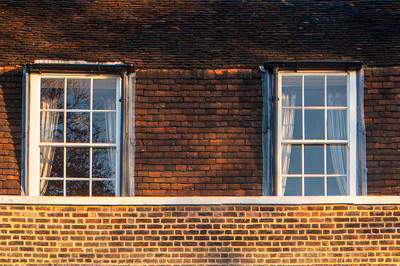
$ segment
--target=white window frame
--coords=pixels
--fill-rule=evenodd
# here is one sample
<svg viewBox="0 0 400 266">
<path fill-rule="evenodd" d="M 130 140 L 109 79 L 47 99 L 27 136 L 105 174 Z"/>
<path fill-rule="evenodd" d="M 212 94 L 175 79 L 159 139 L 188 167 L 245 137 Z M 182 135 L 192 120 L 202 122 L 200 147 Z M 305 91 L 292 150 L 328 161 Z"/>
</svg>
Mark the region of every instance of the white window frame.
<svg viewBox="0 0 400 266">
<path fill-rule="evenodd" d="M 101 78 L 112 77 L 117 79 L 117 83 L 116 126 L 116 145 L 112 144 L 110 145 L 116 148 L 116 172 L 115 195 L 116 197 L 120 196 L 121 178 L 121 168 L 120 164 L 121 152 L 121 104 L 121 97 L 122 79 L 120 75 L 114 75 L 110 74 L 102 75 L 78 74 L 35 74 L 31 73 L 29 79 L 29 97 L 28 101 L 29 107 L 29 114 L 28 129 L 29 133 L 28 142 L 28 154 L 27 174 L 29 190 L 28 191 L 29 196 L 40 196 L 40 124 L 41 84 L 41 78 L 91 78 L 91 83 L 93 83 L 93 78 Z M 72 146 L 97 147 L 96 146 L 104 147 L 111 144 L 94 144 L 90 142 L 89 144 L 78 143 L 68 144 L 54 144 L 54 146 L 65 147 Z M 85 112 L 90 112 L 90 116 L 92 116 L 92 109 L 90 110 L 85 110 Z M 91 106 L 92 104 L 92 92 L 93 88 L 91 85 Z M 90 171 L 90 181 L 92 181 L 91 170 Z M 92 159 L 90 155 L 90 165 Z M 89 128 L 93 128 L 91 124 Z M 64 194 L 64 197 L 69 197 Z M 65 191 L 65 184 L 64 186 L 64 193 Z"/>
<path fill-rule="evenodd" d="M 347 81 L 348 95 L 347 99 L 348 103 L 347 123 L 348 137 L 348 165 L 347 169 L 348 181 L 348 190 L 349 194 L 344 196 L 356 196 L 357 156 L 357 94 L 356 71 L 350 71 L 346 72 L 340 71 L 299 71 L 295 72 L 291 71 L 278 71 L 278 87 L 277 91 L 278 99 L 282 96 L 282 75 L 288 75 L 292 76 L 299 75 L 342 75 L 346 74 L 348 77 Z M 278 174 L 277 183 L 277 192 L 278 196 L 283 196 L 281 169 L 282 159 L 282 101 L 278 100 L 277 105 L 277 117 L 278 121 L 277 130 L 277 176 Z M 303 140 L 298 142 L 299 144 L 312 143 L 316 143 L 316 141 L 311 141 Z M 330 141 L 320 141 L 320 143 L 326 144 Z M 325 184 L 325 194 L 326 192 L 326 181 Z M 302 190 L 304 191 L 304 184 Z M 291 195 L 286 197 L 292 197 Z"/>
</svg>

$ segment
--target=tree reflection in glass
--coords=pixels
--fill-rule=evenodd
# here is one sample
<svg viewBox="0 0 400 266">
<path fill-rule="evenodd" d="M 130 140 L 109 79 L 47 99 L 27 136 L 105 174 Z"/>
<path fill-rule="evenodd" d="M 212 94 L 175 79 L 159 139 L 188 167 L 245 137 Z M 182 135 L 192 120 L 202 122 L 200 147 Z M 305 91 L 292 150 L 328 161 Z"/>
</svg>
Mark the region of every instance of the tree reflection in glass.
<svg viewBox="0 0 400 266">
<path fill-rule="evenodd" d="M 95 196 L 115 196 L 115 182 L 110 180 L 104 180 L 100 181 L 93 181 L 92 186 L 92 195 Z"/>
<path fill-rule="evenodd" d="M 67 143 L 68 142 L 81 143 L 88 143 L 89 141 L 90 123 L 90 114 L 86 112 L 67 112 L 66 136 Z"/>
<path fill-rule="evenodd" d="M 116 139 L 115 132 L 116 122 L 115 113 L 105 112 L 94 112 L 92 115 L 92 119 L 93 123 L 92 128 L 93 131 L 92 140 L 95 143 L 115 143 Z"/>
<path fill-rule="evenodd" d="M 89 196 L 89 191 L 90 193 L 89 186 L 89 181 L 75 181 L 67 180 L 66 183 L 66 196 Z"/>
<path fill-rule="evenodd" d="M 42 78 L 41 81 L 41 109 L 63 109 L 64 107 L 64 78 Z"/>
<path fill-rule="evenodd" d="M 116 150 L 113 148 L 95 148 L 97 149 L 93 149 L 92 162 L 92 177 L 95 178 L 115 178 L 115 156 Z"/>
<path fill-rule="evenodd" d="M 89 159 L 90 149 L 88 148 L 66 148 L 66 177 L 69 178 L 89 178 L 90 158 Z"/>
<path fill-rule="evenodd" d="M 67 109 L 90 109 L 90 79 L 68 79 L 67 82 Z"/>
</svg>

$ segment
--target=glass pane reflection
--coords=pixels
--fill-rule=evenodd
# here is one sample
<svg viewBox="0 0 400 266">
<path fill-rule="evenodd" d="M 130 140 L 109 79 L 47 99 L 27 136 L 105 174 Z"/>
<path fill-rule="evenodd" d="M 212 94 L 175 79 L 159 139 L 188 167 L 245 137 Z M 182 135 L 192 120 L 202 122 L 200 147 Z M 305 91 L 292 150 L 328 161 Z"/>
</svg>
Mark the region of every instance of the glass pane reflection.
<svg viewBox="0 0 400 266">
<path fill-rule="evenodd" d="M 115 132 L 116 128 L 116 120 L 115 113 L 113 112 L 95 112 L 92 114 L 93 124 L 93 128 L 92 126 L 93 132 L 92 141 L 95 143 L 115 143 L 116 139 Z"/>
<path fill-rule="evenodd" d="M 305 185 L 305 196 L 320 196 L 324 195 L 324 178 L 322 177 L 305 177 L 304 183 Z"/>
<path fill-rule="evenodd" d="M 41 109 L 63 109 L 64 103 L 64 79 L 62 78 L 42 78 L 41 81 Z"/>
<path fill-rule="evenodd" d="M 301 196 L 302 194 L 302 184 L 301 177 L 284 177 L 283 180 L 284 184 L 283 191 L 284 196 Z"/>
<path fill-rule="evenodd" d="M 66 148 L 66 177 L 75 178 L 88 178 L 89 176 L 90 158 L 89 159 L 90 149 L 88 148 Z"/>
<path fill-rule="evenodd" d="M 62 147 L 54 147 L 47 146 L 43 147 L 40 147 L 40 161 L 41 177 L 58 177 L 62 178 L 63 176 L 63 172 L 64 152 L 64 148 Z"/>
<path fill-rule="evenodd" d="M 347 106 L 347 76 L 327 76 L 327 105 L 330 106 Z"/>
<path fill-rule="evenodd" d="M 67 114 L 66 137 L 66 141 L 68 142 L 81 143 L 85 143 L 89 142 L 90 126 L 90 114 L 85 112 L 86 113 L 80 112 L 68 112 Z"/>
<path fill-rule="evenodd" d="M 304 145 L 304 170 L 305 174 L 324 174 L 324 146 L 322 145 Z"/>
<path fill-rule="evenodd" d="M 304 114 L 305 118 L 305 138 L 308 139 L 325 139 L 325 123 L 324 110 L 308 110 L 306 109 Z"/>
<path fill-rule="evenodd" d="M 67 108 L 70 109 L 89 109 L 90 107 L 90 79 L 68 79 L 67 82 Z"/>
<path fill-rule="evenodd" d="M 93 79 L 93 109 L 96 110 L 115 110 L 116 108 L 116 78 L 107 78 L 105 79 Z"/>
<path fill-rule="evenodd" d="M 116 150 L 113 148 L 93 148 L 92 163 L 92 177 L 95 178 L 115 178 L 116 162 L 115 158 L 116 154 Z"/>
<path fill-rule="evenodd" d="M 89 181 L 73 181 L 67 180 L 66 183 L 66 196 L 89 196 Z"/>
<path fill-rule="evenodd" d="M 304 79 L 304 102 L 305 106 L 324 106 L 324 86 L 325 88 L 324 81 L 324 76 L 305 76 Z"/>
<path fill-rule="evenodd" d="M 63 142 L 64 120 L 64 114 L 63 112 L 41 111 L 40 122 L 40 141 L 43 142 Z"/>
<path fill-rule="evenodd" d="M 327 180 L 327 195 L 347 195 L 347 177 L 345 176 L 339 176 L 337 177 L 328 177 Z"/>
<path fill-rule="evenodd" d="M 282 79 L 282 106 L 285 107 L 301 107 L 302 105 L 302 76 L 283 76 Z"/>
<path fill-rule="evenodd" d="M 92 186 L 92 196 L 115 196 L 115 182 L 110 180 L 104 180 L 102 181 L 93 181 Z"/>
<path fill-rule="evenodd" d="M 44 196 L 63 196 L 63 181 L 61 180 L 41 180 L 40 182 L 41 194 L 39 195 Z"/>
</svg>

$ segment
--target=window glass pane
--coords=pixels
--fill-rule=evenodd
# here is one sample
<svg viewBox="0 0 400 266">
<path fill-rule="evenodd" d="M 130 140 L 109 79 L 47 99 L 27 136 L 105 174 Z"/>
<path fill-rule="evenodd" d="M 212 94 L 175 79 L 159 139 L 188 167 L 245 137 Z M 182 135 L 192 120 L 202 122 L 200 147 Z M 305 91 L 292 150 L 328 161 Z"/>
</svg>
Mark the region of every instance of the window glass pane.
<svg viewBox="0 0 400 266">
<path fill-rule="evenodd" d="M 44 147 L 40 147 L 40 161 L 41 177 L 58 177 L 62 178 L 63 176 L 64 148 L 62 147 L 52 147 L 46 146 Z"/>
<path fill-rule="evenodd" d="M 347 138 L 347 110 L 329 110 L 328 108 L 327 113 L 327 118 L 328 122 L 327 127 L 327 139 L 346 140 Z"/>
<path fill-rule="evenodd" d="M 73 181 L 67 180 L 66 183 L 66 196 L 89 196 L 89 181 Z"/>
<path fill-rule="evenodd" d="M 324 195 L 324 178 L 322 177 L 305 177 L 304 183 L 305 187 L 305 196 L 320 196 Z"/>
<path fill-rule="evenodd" d="M 40 182 L 41 194 L 39 195 L 44 196 L 63 196 L 63 181 L 61 180 L 41 180 Z"/>
<path fill-rule="evenodd" d="M 300 109 L 283 109 L 282 112 L 282 137 L 284 140 L 293 139 L 302 139 L 302 110 Z"/>
<path fill-rule="evenodd" d="M 282 145 L 282 174 L 301 174 L 302 172 L 302 163 L 301 165 L 302 160 L 301 145 Z"/>
<path fill-rule="evenodd" d="M 327 76 L 327 106 L 347 106 L 347 76 Z"/>
<path fill-rule="evenodd" d="M 90 109 L 90 79 L 68 79 L 67 82 L 67 108 L 70 109 Z"/>
<path fill-rule="evenodd" d="M 105 79 L 93 79 L 93 109 L 98 110 L 115 110 L 116 108 L 116 78 L 107 78 Z"/>
<path fill-rule="evenodd" d="M 347 177 L 345 176 L 339 176 L 337 177 L 328 177 L 327 180 L 327 195 L 347 195 Z"/>
<path fill-rule="evenodd" d="M 66 141 L 69 142 L 81 143 L 85 143 L 89 142 L 90 120 L 90 114 L 85 112 L 67 112 L 66 138 Z"/>
<path fill-rule="evenodd" d="M 110 180 L 103 180 L 101 181 L 93 181 L 92 186 L 92 196 L 115 196 L 115 182 Z"/>
<path fill-rule="evenodd" d="M 324 133 L 325 129 L 325 125 L 324 110 L 305 110 L 305 139 L 325 139 L 325 135 Z"/>
<path fill-rule="evenodd" d="M 305 76 L 304 79 L 304 100 L 305 106 L 324 106 L 324 76 Z"/>
<path fill-rule="evenodd" d="M 304 170 L 305 174 L 324 174 L 324 146 L 322 145 L 304 145 Z"/>
<path fill-rule="evenodd" d="M 64 105 L 64 79 L 62 78 L 42 78 L 41 81 L 41 108 L 44 109 L 63 109 Z"/>
<path fill-rule="evenodd" d="M 66 148 L 66 177 L 71 178 L 88 178 L 89 176 L 90 159 L 89 157 L 90 149 L 88 148 Z"/>
<path fill-rule="evenodd" d="M 95 143 L 115 143 L 116 139 L 115 130 L 116 132 L 116 120 L 115 113 L 113 112 L 94 112 L 92 115 L 93 122 L 93 126 L 92 128 L 93 132 L 92 141 Z"/>
<path fill-rule="evenodd" d="M 40 141 L 43 142 L 63 142 L 64 120 L 64 114 L 65 113 L 61 112 L 41 111 L 40 123 Z"/>
<path fill-rule="evenodd" d="M 346 145 L 327 145 L 327 155 L 326 153 L 327 159 L 327 174 L 347 175 L 347 149 Z"/>
<path fill-rule="evenodd" d="M 93 151 L 92 164 L 92 177 L 95 178 L 115 178 L 116 168 L 116 162 L 115 158 L 116 154 L 116 150 L 113 148 L 93 148 L 92 153 Z"/>
<path fill-rule="evenodd" d="M 284 196 L 301 196 L 302 194 L 302 184 L 301 177 L 284 177 L 283 180 L 283 192 Z"/>
<path fill-rule="evenodd" d="M 302 105 L 302 76 L 283 76 L 282 79 L 282 106 L 285 107 L 294 107 L 292 106 L 301 107 Z"/>
</svg>

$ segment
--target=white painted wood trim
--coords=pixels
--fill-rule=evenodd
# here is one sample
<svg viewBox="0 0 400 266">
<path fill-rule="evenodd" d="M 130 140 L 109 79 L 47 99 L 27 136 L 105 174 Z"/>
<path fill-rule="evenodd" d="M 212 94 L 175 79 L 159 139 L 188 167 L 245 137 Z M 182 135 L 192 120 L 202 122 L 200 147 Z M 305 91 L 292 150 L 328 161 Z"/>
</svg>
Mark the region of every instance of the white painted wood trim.
<svg viewBox="0 0 400 266">
<path fill-rule="evenodd" d="M 364 205 L 400 205 L 400 196 L 310 196 L 306 197 L 290 196 L 271 196 L 249 197 L 92 197 L 54 197 L 8 196 L 0 196 L 0 205 L 70 205 L 111 206 L 119 206 L 134 205 L 138 206 L 151 205 L 155 206 L 172 205 L 262 205 L 334 205 L 341 204 Z"/>
<path fill-rule="evenodd" d="M 40 190 L 39 182 L 40 172 L 40 150 L 39 146 L 40 136 L 40 88 L 40 76 L 32 74 L 30 78 L 30 93 L 29 104 L 30 110 L 28 110 L 30 114 L 29 125 L 29 144 L 28 151 L 29 169 L 27 169 L 28 175 L 29 188 L 28 188 L 30 196 L 39 196 Z"/>
<path fill-rule="evenodd" d="M 349 72 L 349 82 L 348 86 L 349 96 L 349 123 L 348 121 L 349 129 L 349 187 L 350 191 L 349 195 L 355 196 L 357 187 L 356 181 L 357 171 L 357 97 L 356 76 L 356 72 L 352 71 L 354 72 Z"/>
</svg>

